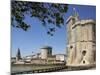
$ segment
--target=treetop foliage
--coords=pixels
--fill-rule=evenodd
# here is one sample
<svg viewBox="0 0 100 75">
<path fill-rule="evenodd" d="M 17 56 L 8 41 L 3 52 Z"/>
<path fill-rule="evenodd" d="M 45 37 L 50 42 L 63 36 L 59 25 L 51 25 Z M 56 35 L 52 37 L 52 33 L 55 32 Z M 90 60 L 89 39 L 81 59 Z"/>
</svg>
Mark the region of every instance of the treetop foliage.
<svg viewBox="0 0 100 75">
<path fill-rule="evenodd" d="M 11 1 L 11 25 L 14 27 L 20 28 L 24 30 L 25 31 L 27 31 L 28 28 L 32 26 L 30 25 L 28 25 L 28 24 L 24 22 L 25 16 L 25 15 L 29 15 L 30 17 L 34 17 L 39 19 L 43 26 L 46 27 L 48 26 L 48 22 L 50 24 L 56 25 L 55 26 L 60 28 L 62 24 L 63 26 L 64 22 L 64 18 L 63 18 L 65 13 L 66 13 L 68 9 L 68 5 L 67 4 L 63 4 L 49 3 L 35 2 L 21 1 Z M 55 32 L 55 28 L 53 27 L 51 28 L 47 28 L 50 30 L 46 33 L 50 34 L 50 32 Z"/>
</svg>

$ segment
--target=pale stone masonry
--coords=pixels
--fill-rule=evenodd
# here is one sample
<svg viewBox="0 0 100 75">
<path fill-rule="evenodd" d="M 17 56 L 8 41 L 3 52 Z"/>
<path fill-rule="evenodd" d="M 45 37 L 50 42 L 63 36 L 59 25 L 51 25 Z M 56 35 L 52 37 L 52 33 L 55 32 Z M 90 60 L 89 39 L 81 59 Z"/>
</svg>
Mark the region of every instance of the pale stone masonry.
<svg viewBox="0 0 100 75">
<path fill-rule="evenodd" d="M 41 59 L 46 59 L 51 56 L 52 56 L 52 47 L 48 46 L 45 46 L 41 48 Z"/>
<path fill-rule="evenodd" d="M 67 36 L 68 34 L 67 41 L 68 39 L 67 48 L 68 55 L 67 60 L 67 65 L 85 65 L 90 64 L 88 65 L 93 64 L 97 63 L 96 62 L 96 24 L 95 20 L 92 19 L 82 20 L 79 19 L 79 16 L 75 10 L 74 13 L 74 14 L 68 18 L 66 24 L 67 22 Z"/>
</svg>

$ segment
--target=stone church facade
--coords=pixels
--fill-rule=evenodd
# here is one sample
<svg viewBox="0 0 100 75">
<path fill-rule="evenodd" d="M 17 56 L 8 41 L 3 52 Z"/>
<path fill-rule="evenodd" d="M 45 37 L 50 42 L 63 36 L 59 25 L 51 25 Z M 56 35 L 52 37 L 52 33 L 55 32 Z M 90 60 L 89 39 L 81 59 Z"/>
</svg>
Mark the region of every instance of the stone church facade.
<svg viewBox="0 0 100 75">
<path fill-rule="evenodd" d="M 91 19 L 80 20 L 79 17 L 78 13 L 74 10 L 74 13 L 68 18 L 66 23 L 67 25 L 67 41 L 68 39 L 67 46 L 67 56 L 68 54 L 67 61 L 67 65 L 82 65 L 95 64 L 96 62 L 96 24 L 95 20 Z"/>
</svg>

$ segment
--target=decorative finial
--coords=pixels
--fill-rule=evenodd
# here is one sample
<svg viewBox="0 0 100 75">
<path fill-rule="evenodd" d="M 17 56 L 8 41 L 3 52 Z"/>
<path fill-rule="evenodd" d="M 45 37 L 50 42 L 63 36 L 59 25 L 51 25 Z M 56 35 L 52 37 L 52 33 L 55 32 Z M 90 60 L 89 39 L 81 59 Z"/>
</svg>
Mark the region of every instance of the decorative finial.
<svg viewBox="0 0 100 75">
<path fill-rule="evenodd" d="M 74 16 L 76 21 L 79 20 L 79 15 L 75 8 L 73 8 L 73 16 Z"/>
<path fill-rule="evenodd" d="M 78 17 L 79 16 L 78 13 L 74 7 L 73 9 L 73 16 Z"/>
<path fill-rule="evenodd" d="M 73 10 L 76 10 L 74 7 Z"/>
</svg>

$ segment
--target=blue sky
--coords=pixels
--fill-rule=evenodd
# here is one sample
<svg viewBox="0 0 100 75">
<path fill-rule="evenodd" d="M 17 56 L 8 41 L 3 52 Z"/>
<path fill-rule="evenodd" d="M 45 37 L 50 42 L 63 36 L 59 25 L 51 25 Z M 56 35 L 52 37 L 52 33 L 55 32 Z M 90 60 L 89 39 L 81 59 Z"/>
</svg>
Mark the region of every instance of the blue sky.
<svg viewBox="0 0 100 75">
<path fill-rule="evenodd" d="M 20 48 L 20 49 L 22 56 L 28 55 L 33 53 L 32 52 L 36 53 L 40 52 L 40 48 L 46 45 L 54 47 L 53 48 L 53 54 L 66 54 L 67 37 L 66 28 L 66 24 L 63 25 L 61 29 L 57 28 L 57 30 L 54 35 L 53 37 L 48 36 L 44 27 L 42 26 L 40 21 L 36 18 L 31 18 L 28 16 L 26 16 L 25 22 L 31 25 L 31 28 L 27 31 L 26 32 L 21 29 L 13 28 L 12 26 L 11 31 L 11 50 L 12 56 L 15 56 L 18 48 Z M 69 7 L 68 11 L 64 17 L 65 20 L 67 20 L 67 18 L 73 13 L 73 9 L 74 7 L 79 14 L 80 18 L 81 19 L 94 19 L 95 21 L 96 17 L 96 7 L 94 6 L 90 6 L 74 5 L 69 5 Z"/>
</svg>

